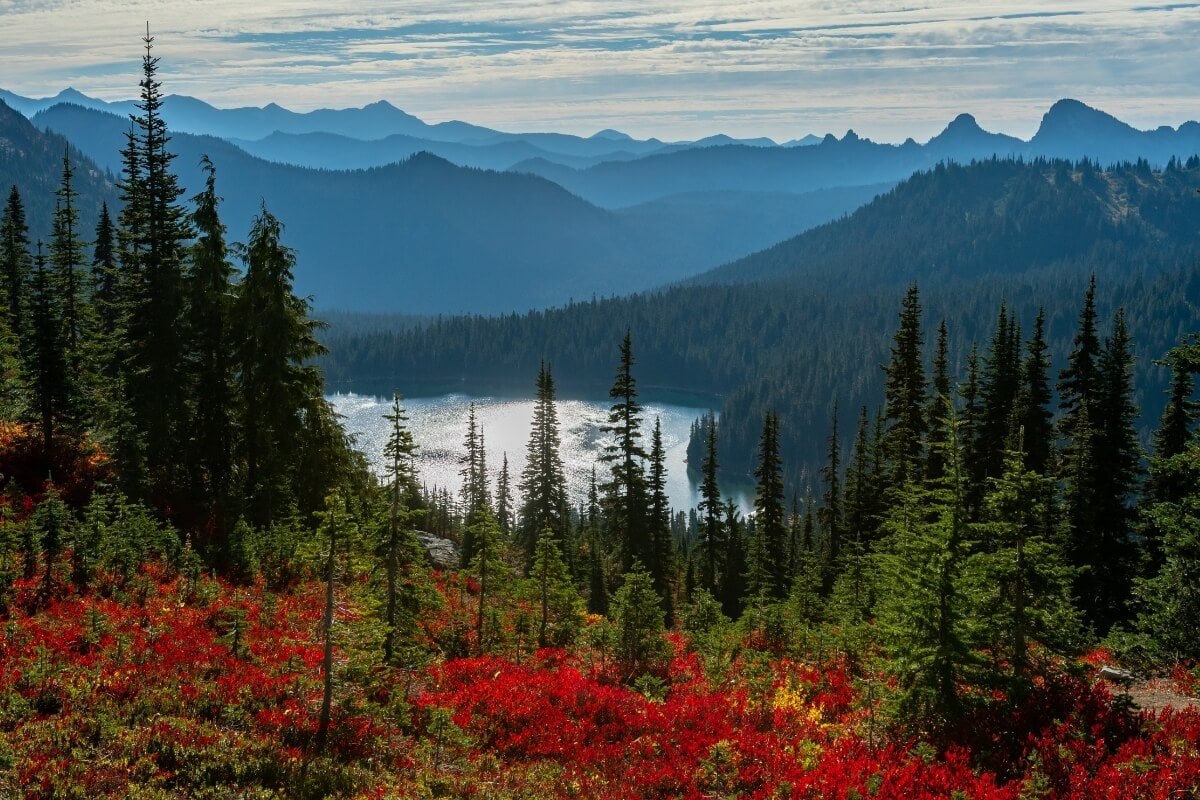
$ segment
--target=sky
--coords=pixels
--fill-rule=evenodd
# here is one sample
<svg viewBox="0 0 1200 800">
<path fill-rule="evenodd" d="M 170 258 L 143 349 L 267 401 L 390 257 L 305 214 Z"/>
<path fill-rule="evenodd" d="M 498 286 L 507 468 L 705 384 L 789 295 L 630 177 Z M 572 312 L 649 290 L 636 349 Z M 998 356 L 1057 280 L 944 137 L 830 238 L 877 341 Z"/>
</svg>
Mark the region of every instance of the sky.
<svg viewBox="0 0 1200 800">
<path fill-rule="evenodd" d="M 297 110 L 350 107 L 385 100 L 431 123 L 456 118 L 508 131 L 555 131 L 585 135 L 613 127 L 640 138 L 694 139 L 716 133 L 781 141 L 850 129 L 877 141 L 928 140 L 960 112 L 972 113 L 985 129 L 1029 138 L 1054 100 L 1073 97 L 1144 129 L 1200 118 L 1200 2 L 1073 0 L 926 2 L 919 0 L 843 0 L 811 2 L 772 0 L 559 0 L 537 3 L 502 0 L 357 0 L 353 3 L 307 0 L 0 0 L 0 87 L 32 98 L 52 95 L 68 85 L 106 101 L 135 97 L 146 21 L 150 21 L 164 92 L 191 95 L 221 107 L 276 104 Z"/>
</svg>

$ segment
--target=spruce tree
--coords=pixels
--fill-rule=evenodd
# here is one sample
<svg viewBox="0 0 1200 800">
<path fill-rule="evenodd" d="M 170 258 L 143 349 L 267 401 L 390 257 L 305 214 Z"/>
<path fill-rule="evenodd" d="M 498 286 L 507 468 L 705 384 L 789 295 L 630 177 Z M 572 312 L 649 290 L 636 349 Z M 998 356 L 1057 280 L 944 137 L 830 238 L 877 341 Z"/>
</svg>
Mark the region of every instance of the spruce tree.
<svg viewBox="0 0 1200 800">
<path fill-rule="evenodd" d="M 1026 344 L 1026 357 L 1022 367 L 1022 378 L 1015 411 L 1016 424 L 1022 433 L 1025 467 L 1030 471 L 1044 475 L 1049 474 L 1054 446 L 1053 415 L 1049 408 L 1052 396 L 1048 375 L 1051 364 L 1045 334 L 1045 310 L 1040 308 L 1035 321 L 1033 334 Z"/>
<path fill-rule="evenodd" d="M 609 395 L 613 400 L 607 422 L 600 430 L 614 438 L 605 447 L 599 460 L 609 468 L 609 478 L 602 486 L 608 518 L 624 572 L 628 572 L 636 559 L 644 565 L 652 561 L 653 556 L 647 521 L 647 489 L 643 464 L 647 455 L 640 442 L 642 435 L 640 428 L 642 413 L 632 369 L 634 363 L 630 331 L 627 331 L 620 347 L 620 363 Z"/>
<path fill-rule="evenodd" d="M 547 529 L 539 537 L 529 575 L 533 587 L 532 598 L 538 607 L 538 647 L 566 646 L 579 631 L 582 612 L 582 604 L 553 533 Z"/>
<path fill-rule="evenodd" d="M 522 500 L 519 516 L 518 540 L 525 552 L 528 563 L 532 563 L 536 543 L 542 531 L 548 529 L 553 533 L 562 552 L 570 553 L 572 549 L 569 543 L 569 518 L 565 471 L 561 453 L 561 442 L 556 406 L 555 385 L 550 365 L 543 361 L 539 367 L 530 436 L 526 453 L 526 463 L 519 486 Z"/>
<path fill-rule="evenodd" d="M 325 350 L 315 337 L 322 324 L 309 318 L 309 302 L 292 294 L 295 253 L 281 242 L 282 225 L 265 207 L 254 221 L 243 254 L 246 270 L 234 299 L 232 330 L 237 423 L 240 434 L 239 460 L 243 468 L 241 486 L 247 520 L 265 529 L 286 514 L 290 505 L 297 501 L 296 480 L 302 476 L 298 467 L 309 426 L 324 420 L 323 381 L 320 370 L 309 362 Z"/>
<path fill-rule="evenodd" d="M 102 205 L 95 232 L 89 289 L 91 304 L 95 318 L 95 335 L 99 343 L 108 343 L 116 330 L 121 319 L 117 281 L 118 277 L 116 230 L 105 201 Z M 112 345 L 100 344 L 107 349 Z"/>
<path fill-rule="evenodd" d="M 206 155 L 200 163 L 206 174 L 205 189 L 194 198 L 195 210 L 191 218 L 199 237 L 192 247 L 189 276 L 188 329 L 191 335 L 189 368 L 194 407 L 192 430 L 192 494 L 212 522 L 219 537 L 225 530 L 233 471 L 233 367 L 231 355 L 232 267 L 229 261 L 224 236 L 225 230 L 218 213 L 219 198 L 215 188 L 215 169 Z"/>
<path fill-rule="evenodd" d="M 746 595 L 746 574 L 748 565 L 745 541 L 742 531 L 739 510 L 732 498 L 727 498 L 725 508 L 725 520 L 724 524 L 726 548 L 724 560 L 725 566 L 722 576 L 719 597 L 724 614 L 732 619 L 740 618 L 743 608 L 743 599 Z"/>
<path fill-rule="evenodd" d="M 1014 330 L 1015 320 L 1010 320 L 1006 305 L 1001 303 L 996 328 L 984 361 L 980 384 L 981 413 L 976 435 L 974 457 L 970 477 L 973 483 L 982 488 L 988 479 L 998 477 L 1004 469 L 1004 456 L 1010 435 L 1011 423 L 1020 385 L 1019 342 Z"/>
<path fill-rule="evenodd" d="M 830 588 L 841 560 L 845 537 L 841 477 L 841 446 L 838 430 L 838 405 L 835 401 L 831 422 L 831 428 L 828 442 L 827 461 L 821 472 L 821 476 L 825 486 L 819 515 L 824 543 L 824 576 L 823 585 L 825 589 Z M 808 550 L 813 550 L 813 544 L 810 539 Z M 812 502 L 805 504 L 811 512 Z"/>
<path fill-rule="evenodd" d="M 406 566 L 400 562 L 405 552 L 403 545 L 410 513 L 409 498 L 416 492 L 416 473 L 413 461 L 417 446 L 407 424 L 408 419 L 398 393 L 394 393 L 391 413 L 383 415 L 390 424 L 389 436 L 383 451 L 385 459 L 383 473 L 387 484 L 389 500 L 389 513 L 386 546 L 386 591 L 385 622 L 387 626 L 383 646 L 384 663 L 391 663 L 394 657 L 398 635 L 400 594 L 399 585 L 401 569 Z"/>
<path fill-rule="evenodd" d="M 790 584 L 791 576 L 786 573 L 786 546 L 787 532 L 781 458 L 779 448 L 778 417 L 773 410 L 766 414 L 759 447 L 758 464 L 756 471 L 755 525 L 761 545 L 761 554 L 769 579 L 767 589 L 771 596 L 778 599 L 786 597 Z"/>
<path fill-rule="evenodd" d="M 28 374 L 34 417 L 39 427 L 43 454 L 48 455 L 52 452 L 56 433 L 69 418 L 72 402 L 72 390 L 67 361 L 60 300 L 39 241 L 30 293 L 30 337 Z"/>
<path fill-rule="evenodd" d="M 665 451 L 662 438 L 661 417 L 656 417 L 652 434 L 647 483 L 649 506 L 647 510 L 651 561 L 649 569 L 656 590 L 662 598 L 667 627 L 674 625 L 674 604 L 671 586 L 674 559 L 669 502 L 666 493 L 666 476 Z"/>
<path fill-rule="evenodd" d="M 709 417 L 705 437 L 705 454 L 701 469 L 700 502 L 698 508 L 701 515 L 700 528 L 700 557 L 701 563 L 700 586 L 712 595 L 716 596 L 719 577 L 724 567 L 725 551 L 725 535 L 722 518 L 724 507 L 717 476 L 719 465 L 717 454 L 717 431 L 715 419 Z"/>
<path fill-rule="evenodd" d="M 24 205 L 17 186 L 12 185 L 0 219 L 0 273 L 6 301 L 2 310 L 9 329 L 18 338 L 24 336 L 28 322 L 27 318 L 29 282 L 33 271 L 33 266 Z"/>
<path fill-rule="evenodd" d="M 899 327 L 894 336 L 889 365 L 885 366 L 885 401 L 884 416 L 888 424 L 885 443 L 890 468 L 889 481 L 894 487 L 903 484 L 905 480 L 918 477 L 922 463 L 922 444 L 927 428 L 925 413 L 927 394 L 923 364 L 923 335 L 921 327 L 921 308 L 918 288 L 915 284 L 906 291 L 899 317 Z"/>
<path fill-rule="evenodd" d="M 145 461 L 146 474 L 156 495 L 169 504 L 180 490 L 181 466 L 186 464 L 188 416 L 187 401 L 189 388 L 185 373 L 186 335 L 184 273 L 187 242 L 192 235 L 185 210 L 178 200 L 183 192 L 171 167 L 174 156 L 168 149 L 170 139 L 162 112 L 163 95 L 157 75 L 159 58 L 152 56 L 153 37 L 146 31 L 139 104 L 123 155 L 124 173 L 119 184 L 125 204 L 121 214 L 121 261 L 125 323 L 122 352 L 124 372 L 123 387 Z M 129 469 L 140 473 L 140 464 L 126 463 Z M 127 447 L 126 458 L 133 458 L 135 448 Z"/>
<path fill-rule="evenodd" d="M 71 183 L 74 175 L 68 152 L 64 152 L 60 186 L 56 192 L 56 207 L 53 223 L 53 234 L 49 245 L 50 261 L 54 269 L 54 279 L 58 295 L 63 327 L 65 355 L 70 373 L 78 381 L 84 362 L 82 344 L 87 334 L 85 323 L 86 306 L 83 277 L 85 244 L 80 237 L 77 202 L 78 194 Z"/>
<path fill-rule="evenodd" d="M 511 476 L 506 451 L 502 455 L 501 468 L 497 479 L 496 498 L 496 519 L 502 533 L 506 539 L 513 536 L 515 526 Z"/>
<path fill-rule="evenodd" d="M 948 332 L 944 318 L 939 325 L 933 367 L 931 387 L 932 391 L 927 411 L 928 427 L 926 438 L 927 453 L 924 473 L 927 479 L 934 480 L 940 479 L 945 471 L 942 461 L 943 446 L 946 440 L 945 421 L 953 411 L 951 378 L 949 368 L 948 343 Z"/>
</svg>

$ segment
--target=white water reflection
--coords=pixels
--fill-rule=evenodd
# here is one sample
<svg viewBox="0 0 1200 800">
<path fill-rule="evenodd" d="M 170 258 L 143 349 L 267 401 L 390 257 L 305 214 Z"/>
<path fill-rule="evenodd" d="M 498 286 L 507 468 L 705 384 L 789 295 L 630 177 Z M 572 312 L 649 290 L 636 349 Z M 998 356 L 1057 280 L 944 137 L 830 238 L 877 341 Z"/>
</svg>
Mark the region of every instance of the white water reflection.
<svg viewBox="0 0 1200 800">
<path fill-rule="evenodd" d="M 488 469 L 493 491 L 506 453 L 515 496 L 525 461 L 533 414 L 534 400 L 513 400 L 452 394 L 435 397 L 405 399 L 401 402 L 409 417 L 408 424 L 419 447 L 417 465 L 423 484 L 444 487 L 456 495 L 462 483 L 459 472 L 470 402 L 475 402 L 477 421 L 483 429 Z M 572 502 L 577 505 L 585 499 L 592 466 L 596 465 L 598 483 L 604 479 L 603 466 L 596 462 L 606 442 L 600 428 L 607 419 L 609 404 L 589 401 L 559 400 L 557 406 L 562 455 Z M 697 487 L 687 476 L 686 452 L 691 424 L 709 409 L 646 402 L 642 427 L 645 447 L 648 451 L 655 418 L 661 419 L 663 442 L 666 455 L 668 496 L 674 510 L 688 510 L 699 502 Z M 343 417 L 346 429 L 357 437 L 357 444 L 377 470 L 382 463 L 383 448 L 388 436 L 388 423 L 382 415 L 390 412 L 390 399 L 354 394 L 335 394 L 328 398 Z"/>
</svg>

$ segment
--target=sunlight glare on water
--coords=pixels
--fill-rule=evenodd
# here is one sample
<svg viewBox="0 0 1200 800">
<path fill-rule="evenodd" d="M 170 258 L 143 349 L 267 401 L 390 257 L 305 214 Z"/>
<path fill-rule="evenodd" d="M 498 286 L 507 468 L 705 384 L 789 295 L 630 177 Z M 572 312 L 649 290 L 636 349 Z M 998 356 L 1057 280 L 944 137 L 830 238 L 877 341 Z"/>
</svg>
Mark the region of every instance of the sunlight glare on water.
<svg viewBox="0 0 1200 800">
<path fill-rule="evenodd" d="M 457 496 L 461 483 L 459 458 L 463 455 L 469 405 L 475 403 L 477 421 L 483 431 L 489 475 L 493 492 L 506 453 L 515 497 L 526 460 L 526 449 L 532 422 L 534 401 L 452 395 L 402 400 L 418 449 L 417 463 L 420 479 L 427 487 L 445 487 Z M 596 465 L 598 483 L 604 479 L 603 466 L 596 461 L 607 441 L 600 429 L 607 419 L 608 403 L 560 399 L 556 404 L 562 446 L 561 451 L 572 501 L 578 505 L 586 496 L 592 465 Z M 673 509 L 684 510 L 694 507 L 699 500 L 696 485 L 688 478 L 686 451 L 691 424 L 709 409 L 652 403 L 643 405 L 643 445 L 648 451 L 655 418 L 661 419 L 667 471 L 667 491 Z M 356 437 L 356 446 L 365 453 L 376 472 L 381 467 L 390 424 L 382 416 L 390 411 L 390 399 L 347 393 L 328 397 L 338 413 L 344 416 L 345 429 Z"/>
</svg>

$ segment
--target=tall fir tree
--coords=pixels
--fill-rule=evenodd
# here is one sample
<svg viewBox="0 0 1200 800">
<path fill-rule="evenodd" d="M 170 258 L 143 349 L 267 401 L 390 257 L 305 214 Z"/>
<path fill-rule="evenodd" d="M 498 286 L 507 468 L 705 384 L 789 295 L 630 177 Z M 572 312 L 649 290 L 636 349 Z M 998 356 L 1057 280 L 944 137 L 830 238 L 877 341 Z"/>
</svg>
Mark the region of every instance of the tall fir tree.
<svg viewBox="0 0 1200 800">
<path fill-rule="evenodd" d="M 87 307 L 84 291 L 85 244 L 80 237 L 79 214 L 77 204 L 78 194 L 72 183 L 74 173 L 68 151 L 64 151 L 60 186 L 56 192 L 56 208 L 53 221 L 53 231 L 49 247 L 50 261 L 54 269 L 54 281 L 59 298 L 64 339 L 65 356 L 69 371 L 76 381 L 80 380 L 84 364 L 83 343 L 88 332 L 85 322 Z"/>
<path fill-rule="evenodd" d="M 532 563 L 537 542 L 543 530 L 549 529 L 553 534 L 562 553 L 571 553 L 568 502 L 564 464 L 561 455 L 561 440 L 557 413 L 555 385 L 550 365 L 543 360 L 539 367 L 530 436 L 526 453 L 526 465 L 522 472 L 519 487 L 522 499 L 519 515 L 518 541 L 525 552 L 528 565 Z"/>
<path fill-rule="evenodd" d="M 140 447 L 125 446 L 122 461 L 133 473 L 144 474 L 150 489 L 165 507 L 177 502 L 183 463 L 187 464 L 188 386 L 185 371 L 186 341 L 184 271 L 187 243 L 192 235 L 185 210 L 179 201 L 183 191 L 171 166 L 174 155 L 168 148 L 170 139 L 162 112 L 163 95 L 157 75 L 159 59 L 152 55 L 153 39 L 147 28 L 139 100 L 123 155 L 124 172 L 119 185 L 125 205 L 121 214 L 121 267 L 123 274 L 125 321 L 121 352 L 124 370 L 123 390 Z M 128 463 L 140 455 L 145 463 Z M 125 480 L 129 488 L 141 479 Z"/>
<path fill-rule="evenodd" d="M 1043 308 L 1039 308 L 1032 335 L 1026 344 L 1026 356 L 1022 366 L 1022 377 L 1015 410 L 1016 426 L 1021 432 L 1026 470 L 1048 476 L 1054 449 L 1053 415 L 1049 408 L 1052 398 L 1048 374 L 1051 365 L 1045 331 L 1045 313 Z"/>
<path fill-rule="evenodd" d="M 609 395 L 613 401 L 606 424 L 600 430 L 612 437 L 598 460 L 609 469 L 609 478 L 601 487 L 605 496 L 606 514 L 619 555 L 623 573 L 631 570 L 635 559 L 645 565 L 653 559 L 647 516 L 648 501 L 644 463 L 647 455 L 641 444 L 641 428 L 642 410 L 632 369 L 634 363 L 631 334 L 627 331 L 620 347 L 620 362 Z"/>
<path fill-rule="evenodd" d="M 663 600 L 663 607 L 668 627 L 672 626 L 674 621 L 674 602 L 672 586 L 672 577 L 674 573 L 674 559 L 669 500 L 666 493 L 666 477 L 665 448 L 663 443 L 660 417 L 656 417 L 651 439 L 647 480 L 648 502 L 647 516 L 651 559 L 649 569 L 655 589 Z"/>
<path fill-rule="evenodd" d="M 69 417 L 71 410 L 71 383 L 68 371 L 60 299 L 39 241 L 29 300 L 30 334 L 28 377 L 30 385 L 32 416 L 39 428 L 43 453 L 48 456 L 53 450 L 56 435 Z"/>
<path fill-rule="evenodd" d="M 514 535 L 515 523 L 515 515 L 511 476 L 506 451 L 502 455 L 501 468 L 497 478 L 496 499 L 496 519 L 501 532 L 505 538 L 510 539 Z"/>
<path fill-rule="evenodd" d="M 826 463 L 821 472 L 821 477 L 825 486 L 819 516 L 824 544 L 823 585 L 825 589 L 830 589 L 841 561 L 845 535 L 841 467 L 841 445 L 838 429 L 838 405 L 835 401 L 831 420 Z M 805 505 L 811 511 L 812 505 L 811 501 Z M 809 550 L 814 549 L 810 541 Z"/>
<path fill-rule="evenodd" d="M 890 467 L 889 482 L 894 486 L 899 486 L 907 480 L 919 477 L 922 464 L 922 445 L 927 428 L 925 413 L 927 395 L 922 352 L 924 338 L 922 333 L 920 296 L 917 286 L 913 285 L 906 291 L 899 317 L 899 326 L 894 336 L 890 362 L 885 367 L 885 402 L 884 415 L 888 425 L 886 432 L 886 450 Z"/>
<path fill-rule="evenodd" d="M 1014 409 L 1020 388 L 1019 338 L 1015 332 L 1015 319 L 1010 318 L 1006 305 L 1002 301 L 994 334 L 984 360 L 980 383 L 981 414 L 976 433 L 975 449 L 970 475 L 971 481 L 980 487 L 985 486 L 988 480 L 998 477 L 1004 470 L 1005 451 L 1009 442 Z"/>
<path fill-rule="evenodd" d="M 254 221 L 242 256 L 246 269 L 233 303 L 233 364 L 235 372 L 236 423 L 240 434 L 239 460 L 242 468 L 241 491 L 246 519 L 263 528 L 284 517 L 296 501 L 302 451 L 309 424 L 318 424 L 323 418 L 323 377 L 311 360 L 325 351 L 315 337 L 322 324 L 309 318 L 309 303 L 292 292 L 295 253 L 281 242 L 282 225 L 265 207 Z"/>
<path fill-rule="evenodd" d="M 233 268 L 228 258 L 224 226 L 219 217 L 219 199 L 215 186 L 215 168 L 206 155 L 200 163 L 206 174 L 205 188 L 194 199 L 195 209 L 191 219 L 199 236 L 192 247 L 188 280 L 188 329 L 191 334 L 189 368 L 193 399 L 190 487 L 194 500 L 212 525 L 218 537 L 222 537 L 228 523 L 228 504 L 234 472 L 233 376 L 231 325 Z"/>
<path fill-rule="evenodd" d="M 18 187 L 14 184 L 11 188 L 0 219 L 0 273 L 6 301 L 2 310 L 9 329 L 16 337 L 23 337 L 27 328 L 28 299 L 29 285 L 33 271 L 33 261 L 30 247 L 29 234 L 24 205 Z"/>
<path fill-rule="evenodd" d="M 416 473 L 414 458 L 417 447 L 398 393 L 394 393 L 391 412 L 383 416 L 389 423 L 389 435 L 383 453 L 385 459 L 383 473 L 388 488 L 389 508 L 385 561 L 386 579 L 385 623 L 387 627 L 383 644 L 384 663 L 391 663 L 395 657 L 400 631 L 401 593 L 400 586 L 402 570 L 409 565 L 401 562 L 408 549 L 404 547 L 410 513 L 410 499 L 416 492 Z"/>
<path fill-rule="evenodd" d="M 786 573 L 787 531 L 783 479 L 783 467 L 780 452 L 778 417 L 774 411 L 768 411 L 764 419 L 764 424 L 759 446 L 758 465 L 756 469 L 755 526 L 761 546 L 760 556 L 769 579 L 768 592 L 778 600 L 787 596 L 791 576 Z M 758 566 L 751 563 L 752 570 Z"/>
<path fill-rule="evenodd" d="M 724 504 L 721 496 L 718 478 L 719 463 L 717 453 L 717 424 L 715 418 L 709 417 L 706 429 L 704 458 L 701 468 L 700 502 L 698 508 L 701 515 L 700 528 L 701 537 L 700 542 L 700 586 L 714 596 L 718 594 L 717 586 L 724 564 L 726 546 L 723 519 Z"/>
<path fill-rule="evenodd" d="M 931 382 L 931 394 L 927 410 L 928 430 L 926 437 L 926 459 L 924 474 L 928 480 L 938 480 L 944 475 L 944 464 L 942 460 L 943 446 L 946 440 L 946 420 L 953 411 L 953 389 L 949 366 L 948 341 L 948 332 L 946 323 L 944 319 L 940 322 L 936 341 Z"/>
</svg>

